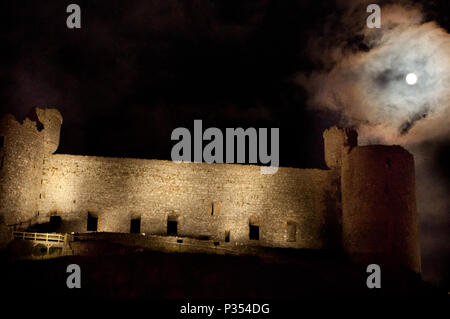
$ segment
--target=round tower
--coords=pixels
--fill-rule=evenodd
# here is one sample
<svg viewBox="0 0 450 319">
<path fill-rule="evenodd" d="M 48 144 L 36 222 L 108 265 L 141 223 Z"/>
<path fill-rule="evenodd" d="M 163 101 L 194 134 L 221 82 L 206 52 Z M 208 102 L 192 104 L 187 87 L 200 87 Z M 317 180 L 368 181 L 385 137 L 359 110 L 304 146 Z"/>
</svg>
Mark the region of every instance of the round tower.
<svg viewBox="0 0 450 319">
<path fill-rule="evenodd" d="M 62 121 L 60 113 L 54 109 L 42 109 L 36 108 L 30 115 L 21 122 L 17 121 L 12 115 L 7 115 L 0 119 L 0 229 L 24 229 L 36 222 L 39 214 L 38 207 L 39 202 L 44 158 L 55 151 L 59 142 L 59 131 Z M 4 243 L 4 235 L 0 240 Z"/>
<path fill-rule="evenodd" d="M 421 272 L 418 232 L 418 219 L 416 207 L 414 165 L 414 160 L 412 155 L 400 146 L 390 146 L 373 145 L 356 147 L 342 157 L 341 180 L 342 202 L 342 230 L 343 248 L 354 261 L 383 265 L 393 269 L 408 269 L 417 273 Z"/>
<path fill-rule="evenodd" d="M 20 228 L 24 222 L 30 221 L 37 213 L 42 166 L 44 155 L 43 132 L 39 128 L 37 123 L 27 118 L 21 123 L 16 120 L 13 116 L 8 115 L 0 121 L 0 137 L 2 144 L 0 155 L 0 212 L 3 221 L 7 226 L 15 228 Z"/>
</svg>

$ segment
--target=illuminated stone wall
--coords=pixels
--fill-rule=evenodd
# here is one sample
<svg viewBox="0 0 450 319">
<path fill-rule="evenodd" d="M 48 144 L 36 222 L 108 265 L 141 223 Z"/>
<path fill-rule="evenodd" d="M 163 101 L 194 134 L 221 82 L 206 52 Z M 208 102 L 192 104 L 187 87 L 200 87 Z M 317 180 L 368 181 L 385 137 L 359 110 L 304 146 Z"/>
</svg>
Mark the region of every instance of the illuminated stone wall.
<svg viewBox="0 0 450 319">
<path fill-rule="evenodd" d="M 39 203 L 41 192 L 43 165 L 45 158 L 49 157 L 57 148 L 59 141 L 59 135 L 62 117 L 57 109 L 46 109 L 34 108 L 22 122 L 17 121 L 12 115 L 6 115 L 0 119 L 0 247 L 11 239 L 11 230 L 18 229 L 24 229 L 44 219 L 39 214 Z"/>
<path fill-rule="evenodd" d="M 64 228 L 69 231 L 86 232 L 88 212 L 98 217 L 98 231 L 113 232 L 130 232 L 130 219 L 141 217 L 141 232 L 166 235 L 168 218 L 178 220 L 178 236 L 206 237 L 224 242 L 226 231 L 230 232 L 230 242 L 284 247 L 315 248 L 325 247 L 340 240 L 331 237 L 337 234 L 336 213 L 336 188 L 333 181 L 337 178 L 335 171 L 308 169 L 280 168 L 275 175 L 261 175 L 259 166 L 195 163 L 176 163 L 169 161 L 63 155 L 53 155 L 44 162 L 43 180 L 39 210 L 43 216 L 57 215 L 62 217 Z M 260 240 L 249 240 L 249 223 L 260 228 Z M 288 223 L 295 228 L 295 241 L 288 241 Z"/>
<path fill-rule="evenodd" d="M 19 123 L 13 116 L 7 116 L 1 119 L 0 128 L 0 137 L 2 140 L 2 145 L 0 148 L 0 214 L 1 218 L 0 222 L 10 226 L 18 226 L 24 223 L 31 223 L 33 219 L 37 218 L 38 204 L 39 199 L 44 151 L 43 132 L 38 130 L 37 123 L 26 118 L 23 123 Z"/>
<path fill-rule="evenodd" d="M 6 242 L 5 229 L 23 229 L 32 224 L 49 222 L 52 215 L 62 217 L 62 224 L 58 232 L 87 232 L 88 214 L 98 219 L 97 231 L 128 233 L 132 219 L 140 219 L 140 232 L 156 235 L 167 235 L 168 221 L 177 223 L 177 235 L 181 237 L 206 238 L 223 242 L 228 238 L 231 245 L 251 245 L 316 249 L 331 248 L 343 248 L 353 259 L 368 262 L 387 260 L 389 264 L 408 268 L 420 273 L 420 258 L 415 197 L 414 164 L 411 154 L 398 146 L 357 146 L 357 136 L 354 130 L 333 128 L 324 132 L 325 157 L 329 170 L 281 168 L 274 175 L 261 175 L 259 166 L 230 164 L 176 163 L 168 161 L 51 154 L 57 149 L 62 118 L 57 110 L 37 108 L 30 118 L 19 124 L 12 116 L 3 117 L 0 124 L 0 246 Z M 259 239 L 251 239 L 251 229 L 259 229 Z"/>
</svg>

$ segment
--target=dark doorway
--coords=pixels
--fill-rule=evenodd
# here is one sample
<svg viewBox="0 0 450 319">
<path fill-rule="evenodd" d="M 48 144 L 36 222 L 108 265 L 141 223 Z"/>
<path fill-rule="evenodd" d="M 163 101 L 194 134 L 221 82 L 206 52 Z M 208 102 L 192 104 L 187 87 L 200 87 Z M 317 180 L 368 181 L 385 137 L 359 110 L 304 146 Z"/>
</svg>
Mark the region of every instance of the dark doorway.
<svg viewBox="0 0 450 319">
<path fill-rule="evenodd" d="M 177 236 L 177 234 L 178 222 L 175 220 L 168 220 L 167 223 L 167 235 L 172 236 Z"/>
<path fill-rule="evenodd" d="M 88 231 L 97 231 L 98 225 L 98 217 L 91 215 L 93 214 L 88 213 L 87 230 Z"/>
<path fill-rule="evenodd" d="M 249 224 L 249 239 L 252 240 L 259 240 L 259 226 Z"/>
<path fill-rule="evenodd" d="M 131 220 L 130 229 L 130 233 L 140 233 L 141 222 L 141 218 L 139 216 L 138 218 L 132 219 Z"/>
<path fill-rule="evenodd" d="M 49 227 L 50 232 L 55 232 L 59 229 L 60 229 L 62 224 L 62 220 L 60 216 L 50 216 Z"/>
</svg>

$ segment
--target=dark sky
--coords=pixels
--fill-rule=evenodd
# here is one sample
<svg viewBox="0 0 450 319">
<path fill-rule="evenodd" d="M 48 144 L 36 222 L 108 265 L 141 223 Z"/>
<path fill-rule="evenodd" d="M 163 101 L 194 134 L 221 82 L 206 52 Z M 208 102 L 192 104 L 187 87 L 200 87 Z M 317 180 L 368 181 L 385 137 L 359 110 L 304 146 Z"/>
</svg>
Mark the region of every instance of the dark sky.
<svg viewBox="0 0 450 319">
<path fill-rule="evenodd" d="M 167 159 L 174 144 L 170 139 L 172 130 L 181 126 L 192 128 L 194 119 L 203 119 L 203 127 L 280 127 L 280 166 L 324 168 L 322 130 L 340 121 L 338 114 L 307 108 L 307 94 L 293 79 L 300 72 L 305 74 L 330 67 L 319 62 L 320 52 L 313 52 L 306 46 L 311 37 L 322 36 L 325 31 L 348 45 L 353 50 L 367 50 L 359 37 L 336 34 L 323 28 L 329 18 L 344 14 L 344 0 L 328 1 L 214 0 L 106 1 L 75 1 L 81 8 L 81 29 L 66 28 L 66 5 L 75 2 L 62 0 L 28 1 L 3 0 L 0 4 L 1 21 L 0 98 L 1 111 L 15 114 L 21 120 L 33 106 L 58 108 L 64 117 L 58 153 Z M 450 13 L 449 1 L 424 1 L 426 16 L 448 30 Z M 433 169 L 449 181 L 450 144 L 446 142 L 432 147 Z"/>
<path fill-rule="evenodd" d="M 13 1 L 2 2 L 1 12 L 6 16 L 3 21 L 9 28 L 2 41 L 7 49 L 2 66 L 1 105 L 19 117 L 23 117 L 33 105 L 60 108 L 64 118 L 59 153 L 169 159 L 172 145 L 169 134 L 178 126 L 193 127 L 193 119 L 203 119 L 203 127 L 280 127 L 280 157 L 282 166 L 309 167 L 323 167 L 321 132 L 335 119 L 318 118 L 316 113 L 305 111 L 304 92 L 291 80 L 297 71 L 310 71 L 315 66 L 310 63 L 304 45 L 309 32 L 332 7 L 328 4 L 319 5 L 314 1 L 95 1 L 79 1 L 82 13 L 82 28 L 78 30 L 66 28 L 66 7 L 71 1 L 36 1 L 26 5 Z"/>
<path fill-rule="evenodd" d="M 0 4 L 3 25 L 1 39 L 3 45 L 1 65 L 0 104 L 4 110 L 22 118 L 32 106 L 57 107 L 64 117 L 59 153 L 168 159 L 173 142 L 169 138 L 173 129 L 180 126 L 193 127 L 193 119 L 203 119 L 203 127 L 280 127 L 280 161 L 282 166 L 307 167 L 324 167 L 321 132 L 327 127 L 338 122 L 339 115 L 306 110 L 306 95 L 292 79 L 296 74 L 323 68 L 306 45 L 311 36 L 318 33 L 329 16 L 339 14 L 342 7 L 331 1 L 305 1 L 235 0 L 219 1 L 205 0 L 183 1 L 178 0 L 156 1 L 78 1 L 82 14 L 82 29 L 70 29 L 66 28 L 66 6 L 74 1 L 29 1 L 25 3 L 7 0 Z M 448 24 L 447 15 L 439 16 L 444 5 L 434 2 L 428 11 L 443 24 Z M 348 47 L 358 45 L 358 38 L 348 37 Z"/>
</svg>

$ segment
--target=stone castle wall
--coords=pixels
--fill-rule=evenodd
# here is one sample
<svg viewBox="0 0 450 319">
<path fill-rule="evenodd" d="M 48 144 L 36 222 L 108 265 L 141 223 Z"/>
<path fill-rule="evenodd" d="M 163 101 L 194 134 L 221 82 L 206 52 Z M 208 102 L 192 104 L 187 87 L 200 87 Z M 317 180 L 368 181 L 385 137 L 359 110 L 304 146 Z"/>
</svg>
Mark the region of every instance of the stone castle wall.
<svg viewBox="0 0 450 319">
<path fill-rule="evenodd" d="M 39 209 L 41 216 L 57 215 L 62 217 L 64 227 L 71 231 L 86 232 L 88 212 L 98 217 L 98 231 L 113 232 L 129 232 L 131 218 L 141 217 L 141 233 L 166 235 L 167 231 L 167 219 L 178 220 L 178 236 L 207 237 L 224 242 L 227 231 L 231 242 L 283 247 L 310 248 L 324 248 L 340 240 L 331 236 L 338 234 L 336 219 L 336 204 L 338 200 L 335 186 L 336 171 L 309 169 L 281 168 L 275 175 L 261 175 L 259 166 L 197 163 L 176 163 L 169 161 L 60 155 L 52 155 L 44 161 L 43 179 Z M 249 240 L 249 224 L 259 226 L 260 240 Z M 296 238 L 291 238 L 294 226 Z"/>
<path fill-rule="evenodd" d="M 12 116 L 3 117 L 0 127 L 0 245 L 5 243 L 5 230 L 24 229 L 33 224 L 51 222 L 53 216 L 60 216 L 62 223 L 57 232 L 88 232 L 88 215 L 97 220 L 96 232 L 131 232 L 131 220 L 140 220 L 139 232 L 155 235 L 168 235 L 170 226 L 176 224 L 177 236 L 219 241 L 237 245 L 318 249 L 341 248 L 353 259 L 371 263 L 385 262 L 390 266 L 401 266 L 420 273 L 420 255 L 418 243 L 417 214 L 415 198 L 414 163 L 411 154 L 398 146 L 357 146 L 357 134 L 354 130 L 334 128 L 324 131 L 325 159 L 329 170 L 287 168 L 281 167 L 274 175 L 261 175 L 259 166 L 230 164 L 178 163 L 168 161 L 51 154 L 57 149 L 62 118 L 58 111 L 53 109 L 37 109 L 32 117 L 19 124 Z M 259 239 L 254 238 L 256 228 Z"/>
</svg>

